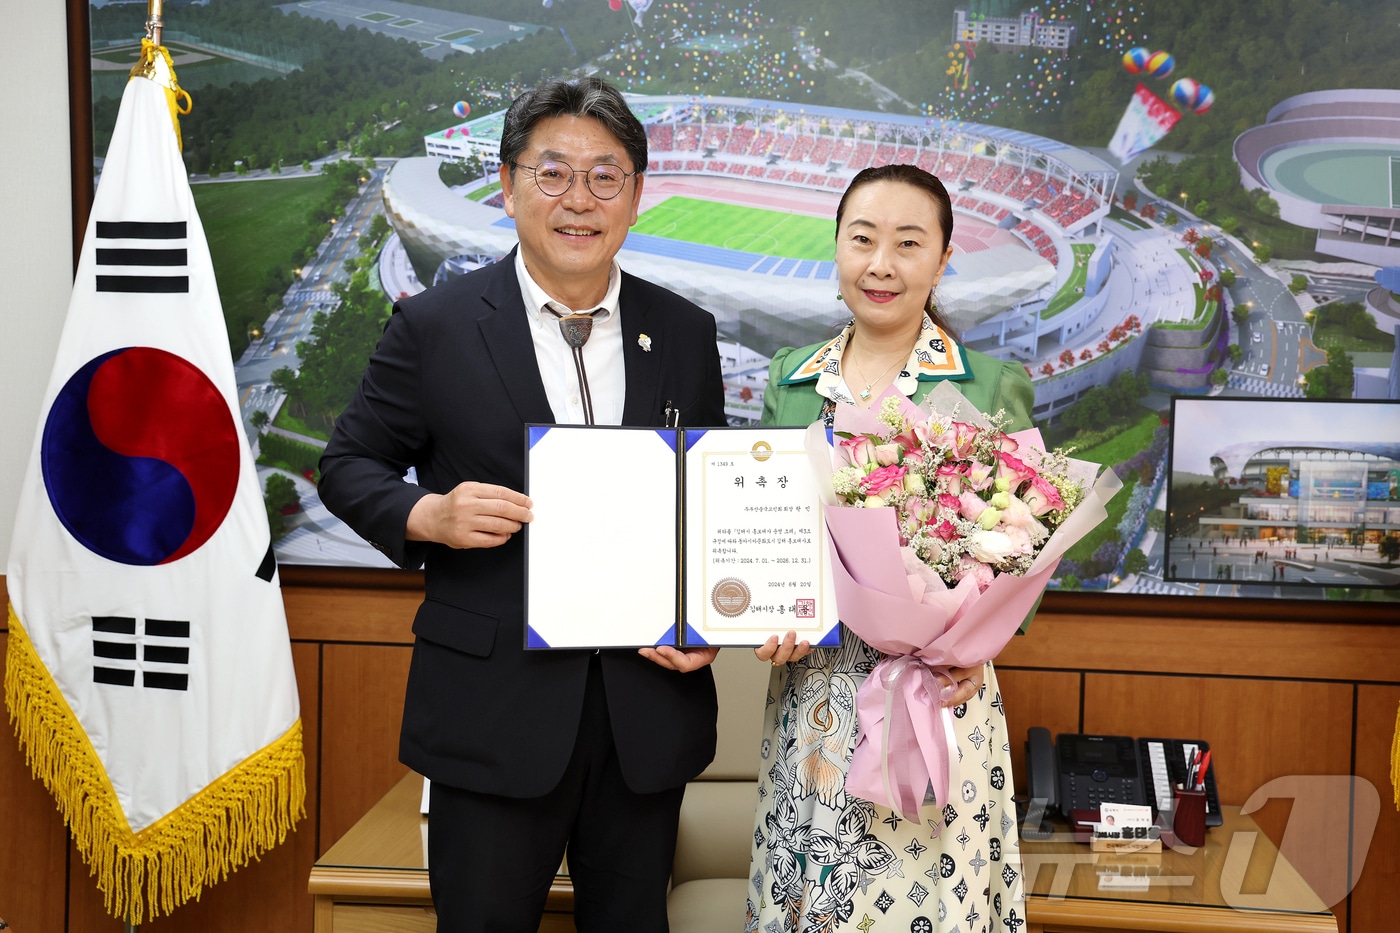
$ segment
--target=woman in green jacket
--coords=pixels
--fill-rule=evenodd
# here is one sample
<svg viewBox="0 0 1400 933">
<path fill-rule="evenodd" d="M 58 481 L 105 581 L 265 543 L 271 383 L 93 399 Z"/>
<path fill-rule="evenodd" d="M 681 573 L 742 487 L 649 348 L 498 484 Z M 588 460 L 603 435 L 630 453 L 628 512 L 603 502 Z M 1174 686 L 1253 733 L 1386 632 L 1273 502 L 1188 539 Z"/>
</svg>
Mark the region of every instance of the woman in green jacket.
<svg viewBox="0 0 1400 933">
<path fill-rule="evenodd" d="M 858 733 L 854 695 L 881 655 L 843 627 L 841 647 L 813 650 L 790 633 L 755 650 L 775 665 L 768 692 L 746 924 L 747 933 L 826 933 L 842 926 L 868 933 L 1017 932 L 1026 918 L 1006 724 L 992 664 L 953 672 L 960 684 L 944 704 L 953 707 L 963 780 L 950 801 L 926 800 L 917 824 L 845 791 L 844 781 Z M 1007 430 L 1029 428 L 1033 391 L 1023 367 L 962 348 L 934 308 L 933 292 L 951 257 L 952 210 L 947 191 L 937 177 L 907 164 L 866 169 L 854 177 L 837 208 L 836 261 L 842 298 L 854 318 L 837 337 L 822 344 L 780 350 L 772 360 L 762 423 L 801 426 L 823 419 L 829 427 L 838 405 L 871 406 L 891 386 L 918 403 L 939 380 L 954 380 L 972 405 L 988 415 L 1002 409 L 1012 418 Z"/>
</svg>

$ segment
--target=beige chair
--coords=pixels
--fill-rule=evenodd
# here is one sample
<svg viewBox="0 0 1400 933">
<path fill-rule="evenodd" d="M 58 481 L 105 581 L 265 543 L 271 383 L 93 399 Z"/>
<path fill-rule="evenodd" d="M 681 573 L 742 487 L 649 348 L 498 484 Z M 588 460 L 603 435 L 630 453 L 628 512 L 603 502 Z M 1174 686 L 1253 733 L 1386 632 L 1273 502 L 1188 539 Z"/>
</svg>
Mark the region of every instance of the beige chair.
<svg viewBox="0 0 1400 933">
<path fill-rule="evenodd" d="M 757 660 L 749 648 L 725 648 L 713 665 L 719 699 L 718 745 L 715 761 L 687 788 L 681 811 L 677 846 L 668 905 L 671 933 L 728 933 L 743 930 L 755 807 L 757 802 L 758 758 L 770 665 Z"/>
</svg>

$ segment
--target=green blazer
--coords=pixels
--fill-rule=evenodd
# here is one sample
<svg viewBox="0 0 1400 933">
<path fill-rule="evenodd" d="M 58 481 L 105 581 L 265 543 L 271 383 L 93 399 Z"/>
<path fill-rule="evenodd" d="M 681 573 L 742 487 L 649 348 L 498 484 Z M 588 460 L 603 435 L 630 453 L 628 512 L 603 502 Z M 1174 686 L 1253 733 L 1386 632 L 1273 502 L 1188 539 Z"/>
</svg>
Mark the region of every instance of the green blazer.
<svg viewBox="0 0 1400 933">
<path fill-rule="evenodd" d="M 975 351 L 960 348 L 963 352 L 971 377 L 960 380 L 958 387 L 971 404 L 986 415 L 1004 409 L 1011 420 L 1007 426 L 1009 432 L 1030 428 L 1034 394 L 1030 380 L 1021 364 L 1011 361 L 1002 361 Z M 825 399 L 815 391 L 816 376 L 798 383 L 781 385 L 782 380 L 796 367 L 824 345 L 825 341 L 802 348 L 784 348 L 779 350 L 770 364 L 769 382 L 765 392 L 762 424 L 777 426 L 805 426 L 818 420 Z M 922 401 L 938 380 L 921 381 L 911 398 L 916 404 Z M 1040 604 L 1039 599 L 1019 628 L 1018 634 L 1025 633 Z"/>
<path fill-rule="evenodd" d="M 1021 364 L 1011 361 L 1002 361 L 978 352 L 962 349 L 972 377 L 959 381 L 958 387 L 971 404 L 986 415 L 1004 408 L 1010 419 L 1008 430 L 1015 431 L 1030 428 L 1034 395 L 1030 380 Z M 824 341 L 802 348 L 784 348 L 778 351 L 770 365 L 769 381 L 765 393 L 762 424 L 774 426 L 806 426 L 819 418 L 824 399 L 814 389 L 816 378 L 789 385 L 780 384 L 792 369 L 824 345 Z M 911 398 L 916 404 L 921 402 L 936 383 L 937 379 L 921 382 Z"/>
</svg>

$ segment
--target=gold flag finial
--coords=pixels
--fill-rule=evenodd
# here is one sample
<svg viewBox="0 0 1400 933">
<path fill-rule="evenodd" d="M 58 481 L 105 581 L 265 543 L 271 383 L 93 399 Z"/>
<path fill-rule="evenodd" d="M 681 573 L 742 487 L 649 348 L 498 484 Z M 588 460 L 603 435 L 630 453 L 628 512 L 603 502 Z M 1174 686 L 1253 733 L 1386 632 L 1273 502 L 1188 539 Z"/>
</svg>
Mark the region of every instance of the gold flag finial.
<svg viewBox="0 0 1400 933">
<path fill-rule="evenodd" d="M 148 0 L 148 18 L 146 24 L 146 35 L 142 40 L 140 58 L 130 71 L 130 78 L 143 77 L 161 85 L 165 90 L 178 145 L 182 152 L 183 146 L 178 116 L 190 113 L 192 105 L 190 95 L 179 86 L 168 50 L 162 45 L 163 19 L 163 0 Z"/>
</svg>

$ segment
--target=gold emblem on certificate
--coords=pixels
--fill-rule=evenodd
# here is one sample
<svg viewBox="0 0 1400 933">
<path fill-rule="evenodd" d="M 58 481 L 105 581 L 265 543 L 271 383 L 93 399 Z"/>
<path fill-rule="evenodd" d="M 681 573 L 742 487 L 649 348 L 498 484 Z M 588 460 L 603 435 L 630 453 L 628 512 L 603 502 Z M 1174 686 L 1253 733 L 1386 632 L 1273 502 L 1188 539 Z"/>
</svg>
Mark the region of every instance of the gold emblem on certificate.
<svg viewBox="0 0 1400 933">
<path fill-rule="evenodd" d="M 768 442 L 761 440 L 752 445 L 750 453 L 753 458 L 760 463 L 767 461 L 773 454 L 773 449 Z"/>
<path fill-rule="evenodd" d="M 726 577 L 717 582 L 711 590 L 711 603 L 716 611 L 727 618 L 734 618 L 740 616 L 749 608 L 752 597 L 748 586 L 741 580 L 731 577 Z"/>
</svg>

